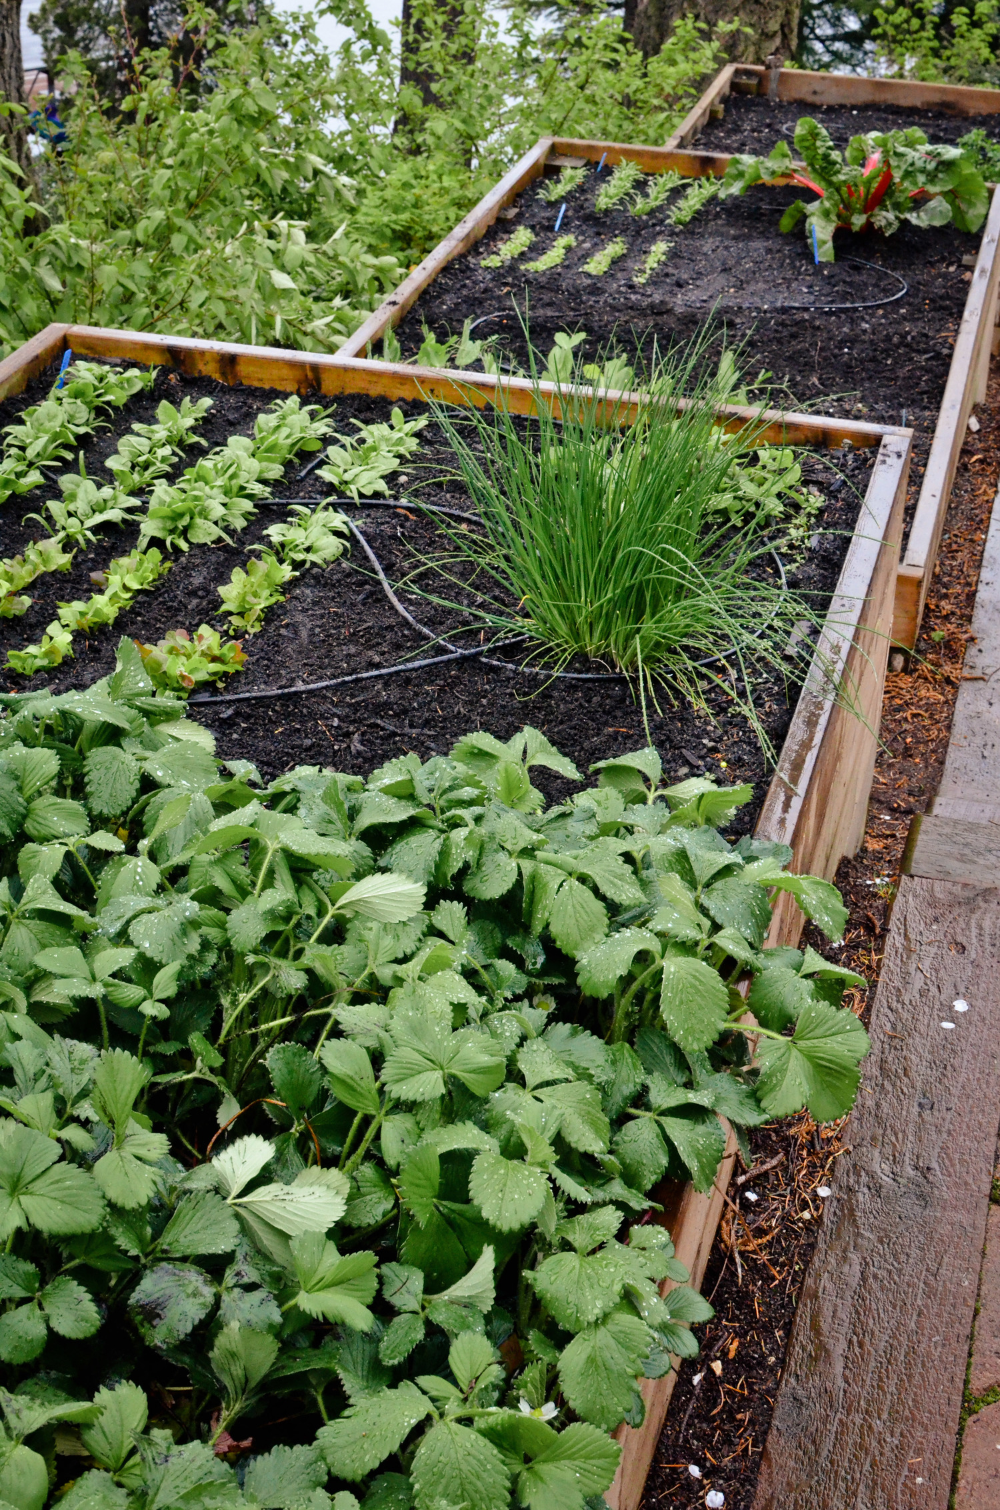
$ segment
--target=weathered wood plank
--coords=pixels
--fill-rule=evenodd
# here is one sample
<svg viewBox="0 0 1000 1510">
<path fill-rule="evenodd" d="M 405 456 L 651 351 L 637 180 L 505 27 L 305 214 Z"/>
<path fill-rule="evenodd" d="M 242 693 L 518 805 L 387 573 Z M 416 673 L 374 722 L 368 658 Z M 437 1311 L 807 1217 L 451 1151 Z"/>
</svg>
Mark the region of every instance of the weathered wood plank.
<svg viewBox="0 0 1000 1510">
<path fill-rule="evenodd" d="M 863 836 L 876 751 L 910 452 L 908 438 L 898 435 L 884 438 L 859 520 L 828 612 L 827 623 L 762 808 L 757 833 L 793 847 L 792 869 L 832 878 L 841 857 L 856 850 Z M 802 918 L 790 897 L 783 896 L 776 907 L 772 942 L 796 942 Z M 831 676 L 841 689 L 835 698 Z"/>
<path fill-rule="evenodd" d="M 674 150 L 689 146 L 708 122 L 713 107 L 729 95 L 733 77 L 739 65 L 730 63 L 724 67 L 681 123 L 665 142 L 665 147 Z"/>
<path fill-rule="evenodd" d="M 931 879 L 985 886 L 1000 885 L 1000 829 L 996 825 L 941 815 L 919 815 L 913 819 L 901 866 L 901 873 Z"/>
<path fill-rule="evenodd" d="M 23 392 L 30 382 L 61 354 L 65 347 L 65 334 L 69 327 L 65 324 L 53 323 L 46 327 L 0 363 L 0 399 Z"/>
<path fill-rule="evenodd" d="M 570 154 L 598 162 L 605 157 L 607 167 L 612 167 L 624 160 L 635 161 L 646 172 L 652 173 L 673 170 L 686 177 L 723 176 L 732 155 L 726 153 L 698 152 L 640 144 L 611 142 L 600 140 L 554 138 L 553 150 L 561 154 Z"/>
<path fill-rule="evenodd" d="M 311 391 L 330 396 L 357 392 L 395 400 L 435 400 L 462 405 L 506 403 L 514 413 L 534 414 L 538 395 L 559 415 L 569 391 L 550 383 L 471 372 L 467 373 L 336 356 L 81 326 L 68 327 L 68 337 L 80 354 L 116 356 L 146 363 L 171 365 L 190 375 L 210 376 L 224 382 L 277 388 L 302 393 Z M 884 437 L 908 434 L 882 425 L 721 404 L 716 410 L 728 431 L 750 424 L 762 426 L 761 439 L 772 443 L 813 444 L 837 448 L 846 440 L 859 448 L 879 444 Z M 602 411 L 620 423 L 631 423 L 644 401 L 640 395 L 609 391 L 603 395 Z M 593 391 L 585 386 L 577 391 L 587 396 Z"/>
<path fill-rule="evenodd" d="M 1000 805 L 1000 677 L 996 676 L 1000 668 L 1000 506 L 995 501 L 985 547 L 971 628 L 972 640 L 967 648 L 963 668 L 963 678 L 957 697 L 949 745 L 935 809 L 941 801 L 958 800 Z"/>
<path fill-rule="evenodd" d="M 778 95 L 780 100 L 825 105 L 893 105 L 922 110 L 937 110 L 958 115 L 992 114 L 1000 112 L 1000 90 L 907 80 L 885 79 L 783 68 L 779 73 Z M 763 65 L 740 65 L 740 74 L 755 74 L 766 83 L 768 71 Z"/>
<path fill-rule="evenodd" d="M 909 648 L 913 647 L 932 578 L 948 505 L 972 407 L 984 397 L 985 370 L 989 362 L 1000 278 L 1000 189 L 996 189 L 983 231 L 978 256 L 952 357 L 949 373 L 900 574 L 901 613 L 893 629 L 893 639 Z M 913 578 L 919 575 L 919 591 L 915 615 L 913 611 Z"/>
<path fill-rule="evenodd" d="M 500 210 L 510 203 L 534 179 L 541 176 L 546 159 L 553 145 L 551 138 L 541 138 L 386 299 L 348 340 L 338 353 L 344 357 L 354 357 L 365 352 L 390 326 L 396 324 L 445 265 L 473 245 L 495 221 Z"/>
<path fill-rule="evenodd" d="M 711 1193 L 699 1195 L 690 1184 L 674 1184 L 669 1192 L 655 1191 L 656 1197 L 666 1196 L 664 1213 L 656 1219 L 669 1228 L 675 1243 L 676 1255 L 690 1272 L 692 1285 L 700 1290 L 724 1204 L 724 1192 L 728 1189 L 736 1153 L 736 1140 L 730 1130 L 727 1139 L 726 1151 Z M 641 1388 L 647 1411 L 642 1427 L 636 1429 L 623 1425 L 613 1434 L 623 1448 L 615 1478 L 605 1497 L 611 1510 L 638 1510 L 654 1452 L 661 1433 L 677 1377 L 673 1371 L 659 1380 L 643 1380 Z M 665 1295 L 675 1285 L 666 1280 L 660 1288 Z"/>
<path fill-rule="evenodd" d="M 851 1154 L 840 1161 L 799 1305 L 753 1510 L 946 1510 L 1000 1114 L 1000 891 L 904 876 L 898 893 L 873 1013 L 873 1047 L 849 1130 Z M 963 996 L 971 1011 L 955 1018 L 950 1004 Z"/>
</svg>

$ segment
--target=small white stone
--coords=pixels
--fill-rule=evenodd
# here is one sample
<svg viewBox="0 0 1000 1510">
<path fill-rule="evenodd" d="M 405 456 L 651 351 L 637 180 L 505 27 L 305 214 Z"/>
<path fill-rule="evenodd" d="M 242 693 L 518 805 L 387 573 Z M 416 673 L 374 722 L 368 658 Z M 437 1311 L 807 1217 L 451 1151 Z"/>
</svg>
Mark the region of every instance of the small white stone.
<svg viewBox="0 0 1000 1510">
<path fill-rule="evenodd" d="M 953 1002 L 953 1008 L 956 1012 L 961 1013 L 967 1012 L 969 1009 L 969 1004 L 966 1000 L 959 998 Z"/>
<path fill-rule="evenodd" d="M 700 1372 L 693 1377 L 692 1383 L 695 1387 L 701 1382 L 704 1377 L 704 1372 Z"/>
<path fill-rule="evenodd" d="M 694 1464 L 689 1464 L 688 1468 L 688 1472 L 690 1476 L 696 1479 L 702 1479 L 702 1471 L 698 1465 Z"/>
<path fill-rule="evenodd" d="M 940 1022 L 940 1027 L 945 1030 L 950 1030 L 954 1029 L 956 1025 L 952 1022 L 948 1021 Z"/>
<path fill-rule="evenodd" d="M 721 1510 L 725 1503 L 725 1496 L 721 1491 L 715 1490 L 711 1490 L 707 1492 L 705 1503 L 709 1510 Z"/>
<path fill-rule="evenodd" d="M 745 1199 L 753 1203 L 757 1202 L 759 1199 L 759 1195 L 754 1191 L 748 1190 L 744 1192 Z"/>
<path fill-rule="evenodd" d="M 821 1198 L 826 1199 L 833 1193 L 830 1187 L 824 1185 L 824 1186 L 818 1186 L 815 1193 Z"/>
</svg>

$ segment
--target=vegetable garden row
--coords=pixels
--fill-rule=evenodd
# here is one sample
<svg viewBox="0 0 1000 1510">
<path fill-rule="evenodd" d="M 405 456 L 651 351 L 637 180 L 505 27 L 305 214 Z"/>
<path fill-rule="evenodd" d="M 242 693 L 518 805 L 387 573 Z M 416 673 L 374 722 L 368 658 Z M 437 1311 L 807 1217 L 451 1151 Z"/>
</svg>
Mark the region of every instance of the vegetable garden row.
<svg viewBox="0 0 1000 1510">
<path fill-rule="evenodd" d="M 591 144 L 538 185 L 551 142 L 448 242 L 439 267 L 522 189 L 521 209 L 478 257 L 455 260 L 430 288 L 421 272 L 353 343 L 386 336 L 386 363 L 345 351 L 330 358 L 78 327 L 51 327 L 1 366 L 5 532 L 0 631 L 9 684 L 0 731 L 2 1102 L 0 1125 L 0 1356 L 6 1365 L 0 1501 L 41 1510 L 54 1490 L 70 1510 L 249 1504 L 264 1510 L 490 1510 L 638 1504 L 677 1368 L 712 1309 L 697 1293 L 731 1169 L 750 1129 L 806 1108 L 823 1123 L 852 1105 L 868 1038 L 842 996 L 859 978 L 799 944 L 804 918 L 836 940 L 847 916 L 830 878 L 862 835 L 896 587 L 911 438 L 877 372 L 841 418 L 765 410 L 757 335 L 705 327 L 706 301 L 670 302 L 661 285 L 682 242 L 696 247 L 707 218 L 788 199 L 753 182 L 795 168 L 788 151 L 683 185 L 684 155 Z M 798 126 L 793 144 L 890 236 L 855 275 L 823 209 L 795 264 L 810 310 L 902 279 L 958 318 L 966 283 L 949 280 L 989 209 L 984 177 L 963 150 L 936 148 L 932 183 L 919 139 L 893 135 L 835 161 L 818 128 Z M 578 282 L 628 279 L 658 343 L 605 322 L 596 345 L 576 328 Z M 940 353 L 909 409 L 928 430 L 945 384 Z M 501 304 L 527 260 L 528 302 Z M 788 284 L 776 262 L 753 294 Z M 725 1503 L 705 1464 L 704 1503 Z M 507 324 L 475 328 L 490 303 Z"/>
</svg>

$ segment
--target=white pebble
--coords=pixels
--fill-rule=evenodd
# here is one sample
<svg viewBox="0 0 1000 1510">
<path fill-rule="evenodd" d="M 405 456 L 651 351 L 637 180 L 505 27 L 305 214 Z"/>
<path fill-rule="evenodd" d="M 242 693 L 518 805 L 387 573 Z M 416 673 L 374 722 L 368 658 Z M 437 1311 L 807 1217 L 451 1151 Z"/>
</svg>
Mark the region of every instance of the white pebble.
<svg viewBox="0 0 1000 1510">
<path fill-rule="evenodd" d="M 725 1503 L 725 1496 L 721 1491 L 715 1490 L 711 1490 L 707 1492 L 705 1503 L 709 1510 L 721 1510 Z"/>
<path fill-rule="evenodd" d="M 952 1022 L 948 1021 L 940 1022 L 940 1027 L 945 1030 L 950 1030 L 954 1029 L 956 1025 Z"/>
<path fill-rule="evenodd" d="M 759 1199 L 759 1195 L 754 1191 L 748 1190 L 744 1193 L 745 1199 L 753 1203 L 757 1202 Z"/>
<path fill-rule="evenodd" d="M 826 1199 L 832 1194 L 831 1188 L 824 1185 L 817 1188 L 815 1193 L 821 1198 Z"/>
<path fill-rule="evenodd" d="M 702 1479 L 702 1471 L 698 1465 L 694 1464 L 689 1464 L 688 1468 L 688 1472 L 690 1476 L 696 1479 Z"/>
<path fill-rule="evenodd" d="M 953 1002 L 953 1008 L 956 1012 L 963 1013 L 969 1010 L 969 1004 L 966 1000 L 959 998 Z"/>
<path fill-rule="evenodd" d="M 704 1377 L 704 1372 L 700 1372 L 693 1377 L 692 1383 L 695 1387 L 701 1382 Z"/>
</svg>

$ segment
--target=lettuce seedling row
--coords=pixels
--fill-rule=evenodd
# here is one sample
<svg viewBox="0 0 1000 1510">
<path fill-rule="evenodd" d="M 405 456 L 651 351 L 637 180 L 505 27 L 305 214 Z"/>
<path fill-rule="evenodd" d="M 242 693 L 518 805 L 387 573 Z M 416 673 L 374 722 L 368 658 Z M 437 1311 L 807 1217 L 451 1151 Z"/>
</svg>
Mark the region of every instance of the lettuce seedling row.
<svg viewBox="0 0 1000 1510">
<path fill-rule="evenodd" d="M 389 324 L 399 325 L 404 355 L 411 358 L 422 342 L 425 320 L 440 341 L 486 313 L 499 318 L 475 329 L 476 339 L 500 331 L 523 367 L 527 356 L 515 307 L 527 293 L 533 344 L 544 354 L 558 331 L 586 330 L 590 351 L 614 337 L 628 351 L 642 334 L 687 335 L 707 317 L 716 301 L 731 333 L 747 337 L 752 360 L 792 391 L 780 401 L 790 404 L 821 402 L 826 413 L 865 412 L 885 422 L 916 426 L 920 451 L 929 449 L 898 578 L 893 636 L 903 646 L 915 643 L 967 420 L 984 394 L 1000 274 L 1000 203 L 996 198 L 979 238 L 952 231 L 905 228 L 889 239 L 866 235 L 838 252 L 872 264 L 817 268 L 799 231 L 783 237 L 776 224 L 795 191 L 763 187 L 739 204 L 710 202 L 684 228 L 667 225 L 663 208 L 640 218 L 621 208 L 593 216 L 581 186 L 568 194 L 559 237 L 581 233 L 556 267 L 521 273 L 524 263 L 544 259 L 554 246 L 558 204 L 536 199 L 540 176 L 553 185 L 566 165 L 586 164 L 590 183 L 603 159 L 602 178 L 621 161 L 637 162 L 646 174 L 721 175 L 729 152 L 691 150 L 696 131 L 745 70 L 755 91 L 768 70 L 728 68 L 719 77 L 666 148 L 606 142 L 542 139 L 423 262 L 345 344 L 338 356 L 374 354 Z M 874 124 L 896 120 L 883 112 L 903 101 L 933 113 L 958 112 L 963 119 L 949 123 L 949 139 L 995 112 L 1000 92 L 818 75 L 781 70 L 779 95 L 799 117 L 821 103 L 846 101 L 855 130 L 866 129 L 865 107 L 877 106 Z M 539 231 L 527 253 L 497 269 L 479 263 L 521 223 L 535 228 Z M 619 237 L 627 248 L 602 277 L 583 272 L 583 266 Z M 855 304 L 854 309 L 796 309 L 801 304 Z M 661 256 L 645 282 L 645 260 L 656 247 Z M 824 283 L 851 297 L 817 298 Z M 497 220 L 517 202 L 514 220 Z"/>
<path fill-rule="evenodd" d="M 860 715 L 830 698 L 815 672 L 793 713 L 778 767 L 759 806 L 755 834 L 792 844 L 795 870 L 832 876 L 838 861 L 859 842 L 872 770 L 909 452 L 908 435 L 864 422 L 773 416 L 766 438 L 837 449 L 836 464 L 855 481 L 868 484 L 864 506 L 849 543 L 825 637 L 827 650 L 845 672 Z M 298 761 L 366 771 L 403 748 L 442 752 L 481 716 L 481 686 L 490 679 L 499 734 L 533 722 L 559 745 L 558 719 L 574 684 L 552 683 L 530 703 L 513 699 L 534 690 L 495 671 L 449 671 L 431 681 L 416 673 L 387 718 L 369 690 L 340 702 L 300 694 L 273 702 L 199 704 L 196 714 L 216 732 L 220 753 L 237 759 L 256 754 L 268 770 L 282 770 Z M 342 360 L 74 327 L 55 327 L 0 366 L 0 395 L 14 396 L 57 364 L 66 345 L 81 354 L 172 366 L 185 375 L 177 386 L 161 373 L 163 391 L 214 397 L 213 423 L 247 433 L 254 415 L 274 397 L 266 388 L 336 401 L 336 426 L 347 431 L 349 418 L 385 419 L 391 402 L 416 415 L 428 395 L 481 405 L 497 395 L 497 380 L 473 374 L 459 387 L 454 376 L 375 362 Z M 352 559 L 293 582 L 287 604 L 272 609 L 261 633 L 249 642 L 250 660 L 239 685 L 248 687 L 255 660 L 268 647 L 277 685 L 298 682 L 310 662 L 327 672 L 356 652 L 344 648 L 365 624 L 368 656 L 390 660 L 389 647 L 425 650 L 390 607 L 373 576 L 360 577 L 361 552 L 354 545 Z M 225 546 L 195 547 L 130 611 L 149 639 L 183 608 L 184 627 L 195 628 L 210 595 L 245 552 Z M 575 690 L 578 761 L 643 744 L 641 714 L 620 683 L 600 682 Z M 681 1184 L 664 1193 L 665 1219 L 696 1285 L 704 1271 L 731 1165 L 725 1162 L 713 1192 L 704 1196 Z M 648 1410 L 642 1428 L 622 1428 L 623 1456 L 609 1502 L 623 1510 L 637 1506 L 670 1395 L 673 1375 L 643 1385 Z M 437 530 L 408 505 L 404 511 L 347 509 L 396 583 L 408 558 L 405 535 L 419 547 Z M 49 675 L 52 687 L 76 685 L 111 668 L 109 650 L 99 635 L 77 660 Z M 686 714 L 650 709 L 653 734 L 670 759 L 698 769 L 676 737 Z M 794 944 L 802 921 L 786 898 L 776 907 L 770 942 Z M 702 767 L 729 779 L 749 756 L 741 750 L 723 772 L 715 730 Z M 510 408 L 528 414 L 537 396 L 527 383 L 503 384 Z M 319 496 L 315 474 L 300 481 L 290 472 L 286 478 L 288 495 Z M 241 548 L 280 511 L 262 509 L 250 529 L 237 538 Z M 464 511 L 467 500 L 450 485 L 429 497 Z M 720 417 L 733 427 L 745 421 L 746 412 L 734 406 Z M 422 621 L 435 621 L 426 603 L 405 601 Z M 132 625 L 126 613 L 110 638 Z M 559 396 L 549 387 L 544 400 L 558 406 Z M 427 426 L 428 452 L 439 444 Z M 854 443 L 846 455 L 839 447 L 845 436 Z"/>
</svg>

